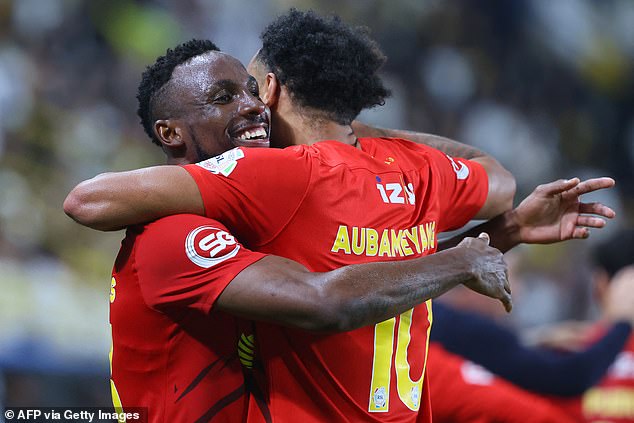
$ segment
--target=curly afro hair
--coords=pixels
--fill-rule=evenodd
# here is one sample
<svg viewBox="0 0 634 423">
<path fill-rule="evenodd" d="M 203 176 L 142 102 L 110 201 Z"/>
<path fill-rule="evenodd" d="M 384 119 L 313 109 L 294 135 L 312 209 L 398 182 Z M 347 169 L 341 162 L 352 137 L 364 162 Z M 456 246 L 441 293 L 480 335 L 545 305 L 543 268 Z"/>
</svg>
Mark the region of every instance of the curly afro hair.
<svg viewBox="0 0 634 423">
<path fill-rule="evenodd" d="M 138 105 L 137 115 L 141 118 L 141 123 L 145 131 L 154 144 L 161 145 L 160 141 L 156 137 L 153 130 L 154 114 L 157 108 L 157 105 L 162 103 L 161 98 L 164 91 L 163 88 L 171 78 L 173 72 L 176 67 L 186 62 L 192 58 L 210 51 L 220 51 L 218 47 L 212 42 L 208 40 L 201 40 L 193 39 L 175 47 L 174 49 L 167 49 L 166 54 L 157 58 L 156 62 L 152 65 L 147 67 L 142 76 L 137 95 Z"/>
<path fill-rule="evenodd" d="M 350 26 L 344 23 L 337 16 L 321 17 L 310 11 L 300 11 L 292 9 L 266 27 L 261 36 L 263 45 L 257 58 L 275 74 L 282 85 L 287 87 L 293 99 L 299 106 L 310 108 L 341 124 L 349 124 L 363 109 L 384 104 L 384 99 L 391 94 L 384 86 L 377 72 L 386 60 L 376 43 L 369 37 L 367 28 Z"/>
</svg>

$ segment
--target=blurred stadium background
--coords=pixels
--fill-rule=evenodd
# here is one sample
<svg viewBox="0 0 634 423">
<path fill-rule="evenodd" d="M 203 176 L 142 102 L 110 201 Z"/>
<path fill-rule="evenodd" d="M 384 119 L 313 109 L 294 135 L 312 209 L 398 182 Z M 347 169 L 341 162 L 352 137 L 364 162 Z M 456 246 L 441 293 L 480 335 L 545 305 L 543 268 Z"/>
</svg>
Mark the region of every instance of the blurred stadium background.
<svg viewBox="0 0 634 423">
<path fill-rule="evenodd" d="M 64 215 L 60 204 L 75 183 L 104 171 L 129 169 L 163 162 L 161 152 L 143 133 L 136 116 L 136 89 L 142 70 L 167 48 L 193 37 L 208 38 L 246 63 L 259 46 L 259 33 L 270 20 L 292 6 L 339 14 L 348 22 L 367 25 L 389 58 L 383 73 L 394 94 L 385 106 L 363 114 L 362 120 L 379 125 L 436 133 L 475 145 L 494 155 L 517 176 L 520 199 L 537 184 L 558 178 L 610 175 L 617 179 L 618 189 L 594 198 L 613 206 L 619 215 L 606 231 L 612 232 L 631 223 L 634 201 L 634 1 L 628 0 L 442 0 L 262 0 L 255 2 L 232 0 L 98 0 L 0 0 L 0 405 L 96 406 L 109 404 L 108 370 L 109 330 L 107 315 L 110 271 L 123 232 L 102 234 L 79 227 Z M 593 317 L 587 261 L 588 248 L 605 234 L 594 231 L 590 240 L 570 242 L 565 245 L 525 247 L 516 252 L 516 308 L 510 320 L 521 329 L 566 318 Z"/>
</svg>

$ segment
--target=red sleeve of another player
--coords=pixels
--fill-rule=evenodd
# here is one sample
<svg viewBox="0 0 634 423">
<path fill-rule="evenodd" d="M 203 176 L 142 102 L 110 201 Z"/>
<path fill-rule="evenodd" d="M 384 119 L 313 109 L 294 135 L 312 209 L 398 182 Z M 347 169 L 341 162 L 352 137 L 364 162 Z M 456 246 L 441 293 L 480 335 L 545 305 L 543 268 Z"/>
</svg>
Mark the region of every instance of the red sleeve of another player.
<svg viewBox="0 0 634 423">
<path fill-rule="evenodd" d="M 223 222 L 229 230 L 243 242 L 252 247 L 260 246 L 268 242 L 278 234 L 293 216 L 308 190 L 311 174 L 311 163 L 305 150 L 300 147 L 281 150 L 257 148 L 247 149 L 233 149 L 221 155 L 197 164 L 184 166 L 197 183 L 204 203 L 206 216 Z"/>
<path fill-rule="evenodd" d="M 208 313 L 219 296 L 228 284 L 245 268 L 263 257 L 263 254 L 250 251 L 238 243 L 236 239 L 218 222 L 204 217 L 192 215 L 174 215 L 148 224 L 137 238 L 135 253 L 136 271 L 145 302 L 151 307 L 161 311 L 180 309 L 196 309 Z"/>
<path fill-rule="evenodd" d="M 439 191 L 440 195 L 440 213 L 441 219 L 439 232 L 457 229 L 463 226 L 476 215 L 485 203 L 488 193 L 488 177 L 485 170 L 479 163 L 460 158 L 453 158 L 439 151 L 430 149 L 430 156 L 434 173 L 440 177 L 436 180 L 440 183 Z"/>
</svg>

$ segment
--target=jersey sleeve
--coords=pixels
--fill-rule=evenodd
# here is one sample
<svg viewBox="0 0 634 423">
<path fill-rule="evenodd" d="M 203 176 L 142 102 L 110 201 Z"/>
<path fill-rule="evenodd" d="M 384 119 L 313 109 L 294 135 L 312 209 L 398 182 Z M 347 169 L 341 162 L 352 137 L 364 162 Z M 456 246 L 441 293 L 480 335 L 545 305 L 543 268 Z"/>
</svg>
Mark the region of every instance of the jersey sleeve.
<svg viewBox="0 0 634 423">
<path fill-rule="evenodd" d="M 218 156 L 194 165 L 183 166 L 196 181 L 204 203 L 206 216 L 220 221 L 243 242 L 253 248 L 265 244 L 275 237 L 291 219 L 299 207 L 309 188 L 312 171 L 312 163 L 304 148 L 292 147 L 283 150 L 258 148 L 248 149 L 237 148 Z"/>
<path fill-rule="evenodd" d="M 451 157 L 437 150 L 428 149 L 433 171 L 437 176 L 437 180 L 440 184 L 439 190 L 440 212 L 439 233 L 460 228 L 475 216 L 485 203 L 488 193 L 488 177 L 483 166 L 476 162 L 461 158 Z"/>
<path fill-rule="evenodd" d="M 218 222 L 201 216 L 189 215 L 176 215 L 161 219 L 146 226 L 137 238 L 135 253 L 136 270 L 142 294 L 147 305 L 152 308 L 164 312 L 178 308 L 184 310 L 193 308 L 208 314 L 217 299 L 226 287 L 243 269 L 264 257 L 264 254 L 250 251 L 244 247 Z"/>
</svg>

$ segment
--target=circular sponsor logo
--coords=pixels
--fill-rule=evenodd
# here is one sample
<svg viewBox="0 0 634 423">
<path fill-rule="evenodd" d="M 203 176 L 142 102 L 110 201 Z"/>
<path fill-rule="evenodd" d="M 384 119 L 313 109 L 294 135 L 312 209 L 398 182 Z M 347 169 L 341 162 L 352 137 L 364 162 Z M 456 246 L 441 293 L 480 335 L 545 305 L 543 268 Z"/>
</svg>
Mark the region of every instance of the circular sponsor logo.
<svg viewBox="0 0 634 423">
<path fill-rule="evenodd" d="M 195 264 L 204 268 L 209 268 L 237 255 L 240 246 L 232 235 L 220 229 L 210 226 L 201 226 L 191 231 L 188 235 L 185 242 L 185 250 L 188 258 Z"/>
</svg>

